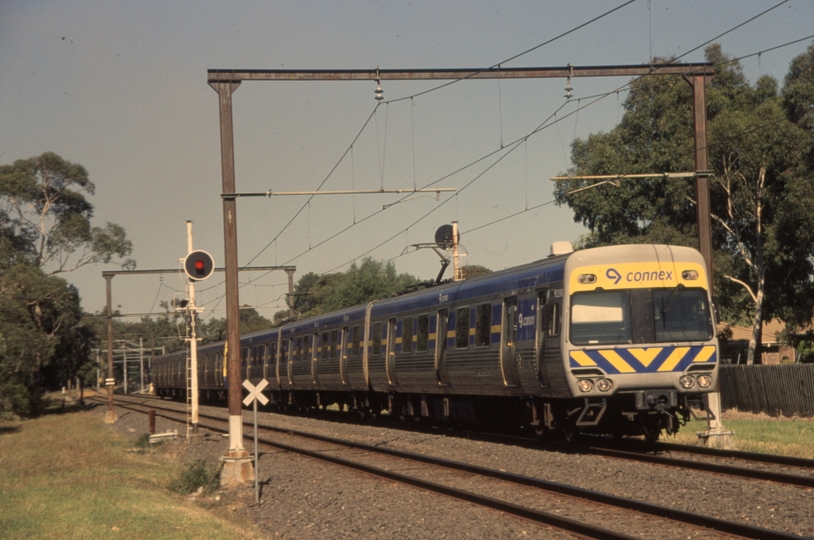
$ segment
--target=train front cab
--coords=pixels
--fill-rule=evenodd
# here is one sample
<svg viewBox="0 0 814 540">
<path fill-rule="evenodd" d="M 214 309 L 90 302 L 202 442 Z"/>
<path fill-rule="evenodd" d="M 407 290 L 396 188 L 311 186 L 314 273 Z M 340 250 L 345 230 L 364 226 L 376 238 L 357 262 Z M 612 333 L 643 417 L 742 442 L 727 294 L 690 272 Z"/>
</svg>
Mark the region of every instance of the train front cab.
<svg viewBox="0 0 814 540">
<path fill-rule="evenodd" d="M 696 250 L 675 246 L 642 245 L 604 247 L 574 253 L 566 264 L 565 297 L 569 300 L 563 316 L 565 372 L 573 399 L 568 422 L 577 431 L 643 436 L 655 440 L 661 432 L 674 433 L 688 419 L 691 408 L 703 408 L 703 394 L 713 391 L 717 385 L 718 352 L 704 260 Z"/>
</svg>

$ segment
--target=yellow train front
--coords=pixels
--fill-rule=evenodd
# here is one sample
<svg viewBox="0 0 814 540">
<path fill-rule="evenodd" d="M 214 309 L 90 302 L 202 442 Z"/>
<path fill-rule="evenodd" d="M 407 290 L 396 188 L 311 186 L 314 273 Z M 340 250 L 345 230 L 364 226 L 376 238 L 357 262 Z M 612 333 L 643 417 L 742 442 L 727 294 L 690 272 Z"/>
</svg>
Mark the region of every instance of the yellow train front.
<svg viewBox="0 0 814 540">
<path fill-rule="evenodd" d="M 565 263 L 563 285 L 562 346 L 565 374 L 572 398 L 566 410 L 557 415 L 560 427 L 569 431 L 641 435 L 655 440 L 662 430 L 673 434 L 688 417 L 692 408 L 703 408 L 703 394 L 714 390 L 717 384 L 718 348 L 712 313 L 706 268 L 701 256 L 695 249 L 662 245 L 628 245 L 578 251 L 571 254 Z"/>
</svg>

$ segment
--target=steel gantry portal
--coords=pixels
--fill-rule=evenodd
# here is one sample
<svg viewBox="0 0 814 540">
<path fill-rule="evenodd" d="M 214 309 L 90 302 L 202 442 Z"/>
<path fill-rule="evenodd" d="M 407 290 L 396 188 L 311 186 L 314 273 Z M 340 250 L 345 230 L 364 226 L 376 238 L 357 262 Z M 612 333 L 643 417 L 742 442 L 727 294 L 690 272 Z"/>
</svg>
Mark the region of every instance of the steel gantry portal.
<svg viewBox="0 0 814 540">
<path fill-rule="evenodd" d="M 709 205 L 709 188 L 707 163 L 705 87 L 714 75 L 714 66 L 709 63 L 671 64 L 660 65 L 573 66 L 557 67 L 531 67 L 509 68 L 498 66 L 485 69 L 385 69 L 345 70 L 272 70 L 210 69 L 207 73 L 207 83 L 218 93 L 222 164 L 222 192 L 225 250 L 227 341 L 229 350 L 239 351 L 239 339 L 237 257 L 237 219 L 235 198 L 223 194 L 236 194 L 232 102 L 232 95 L 243 81 L 354 81 L 421 80 L 501 79 L 644 76 L 682 75 L 694 89 L 694 123 L 696 166 L 697 212 L 700 250 L 706 262 L 708 273 L 712 277 L 712 264 Z M 226 468 L 233 469 L 236 474 L 228 473 L 221 480 L 241 482 L 253 478 L 253 471 L 246 470 L 245 461 L 248 456 L 243 447 L 241 417 L 241 380 L 235 374 L 239 372 L 239 355 L 231 354 L 228 360 L 228 397 L 230 421 L 230 448 L 225 458 Z M 237 467 L 230 467 L 230 460 L 241 464 Z"/>
</svg>

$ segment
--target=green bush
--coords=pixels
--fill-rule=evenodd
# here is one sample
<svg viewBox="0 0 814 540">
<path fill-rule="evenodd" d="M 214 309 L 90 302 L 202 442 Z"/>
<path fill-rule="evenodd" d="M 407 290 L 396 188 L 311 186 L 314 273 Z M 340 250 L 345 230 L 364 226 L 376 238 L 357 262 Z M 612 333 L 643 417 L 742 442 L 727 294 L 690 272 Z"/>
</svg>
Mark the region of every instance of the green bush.
<svg viewBox="0 0 814 540">
<path fill-rule="evenodd" d="M 219 474 L 220 472 L 218 468 L 209 468 L 203 460 L 197 460 L 187 465 L 181 472 L 179 477 L 171 482 L 169 488 L 172 491 L 186 495 L 194 492 L 203 487 L 203 493 L 209 493 L 215 490 L 219 487 Z"/>
<path fill-rule="evenodd" d="M 149 441 L 150 437 L 150 433 L 144 433 L 135 441 L 134 446 L 139 452 L 144 452 L 151 446 Z"/>
<path fill-rule="evenodd" d="M 5 419 L 26 418 L 30 418 L 38 409 L 36 401 L 25 386 L 16 382 L 8 381 L 4 383 L 0 383 L 0 418 Z"/>
</svg>

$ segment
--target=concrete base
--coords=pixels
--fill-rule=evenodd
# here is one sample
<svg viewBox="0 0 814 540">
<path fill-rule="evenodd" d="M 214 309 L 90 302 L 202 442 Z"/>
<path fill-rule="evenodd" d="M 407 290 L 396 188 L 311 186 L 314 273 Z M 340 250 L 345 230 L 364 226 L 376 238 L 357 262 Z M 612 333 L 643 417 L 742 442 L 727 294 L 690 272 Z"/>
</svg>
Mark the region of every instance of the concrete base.
<svg viewBox="0 0 814 540">
<path fill-rule="evenodd" d="M 117 415 L 115 409 L 110 409 L 106 411 L 105 419 L 105 423 L 115 423 L 117 419 Z"/>
<path fill-rule="evenodd" d="M 730 430 L 724 430 L 720 428 L 715 428 L 704 431 L 697 432 L 701 445 L 707 447 L 733 450 L 737 448 L 734 438 L 734 431 Z"/>
<path fill-rule="evenodd" d="M 225 487 L 244 484 L 255 479 L 255 474 L 252 457 L 246 452 L 241 450 L 239 451 L 230 451 L 221 459 L 224 463 L 221 472 L 220 482 L 221 486 Z"/>
</svg>

